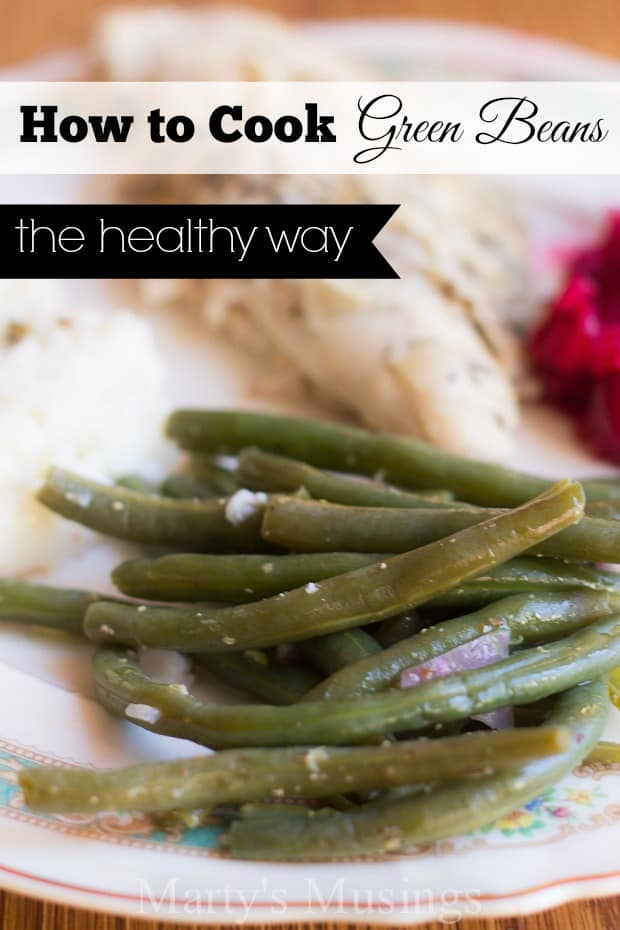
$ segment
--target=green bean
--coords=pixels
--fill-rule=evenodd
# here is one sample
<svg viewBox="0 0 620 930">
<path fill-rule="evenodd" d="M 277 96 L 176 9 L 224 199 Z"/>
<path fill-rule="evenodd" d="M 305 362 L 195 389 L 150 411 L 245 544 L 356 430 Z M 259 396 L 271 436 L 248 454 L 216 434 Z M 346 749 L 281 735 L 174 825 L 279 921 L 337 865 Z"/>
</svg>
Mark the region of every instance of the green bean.
<svg viewBox="0 0 620 930">
<path fill-rule="evenodd" d="M 230 496 L 243 486 L 238 479 L 236 471 L 231 471 L 217 465 L 212 456 L 196 454 L 189 457 L 187 467 L 188 473 L 202 484 L 211 488 L 212 492 L 215 496 Z"/>
<path fill-rule="evenodd" d="M 110 709 L 151 731 L 184 738 L 215 748 L 361 743 L 373 736 L 426 729 L 437 724 L 465 719 L 503 707 L 531 703 L 590 679 L 607 674 L 620 663 L 620 615 L 596 621 L 566 638 L 546 645 L 525 649 L 493 665 L 428 681 L 413 688 L 367 695 L 342 701 L 312 702 L 280 707 L 264 705 L 214 706 L 201 703 L 182 686 L 155 683 L 140 671 L 131 651 L 107 647 L 98 650 L 94 658 L 95 679 L 100 700 Z"/>
<path fill-rule="evenodd" d="M 609 691 L 611 702 L 616 708 L 620 709 L 620 668 L 618 668 L 613 670 L 609 677 Z"/>
<path fill-rule="evenodd" d="M 357 507 L 279 497 L 266 507 L 262 527 L 264 540 L 301 552 L 337 550 L 342 551 L 374 552 L 378 551 L 401 552 L 417 548 L 481 522 L 495 518 L 508 511 L 470 508 L 434 509 L 406 509 L 371 507 Z M 586 517 L 576 526 L 571 526 L 546 541 L 532 547 L 532 552 L 565 559 L 611 562 L 620 561 L 620 524 L 611 521 Z"/>
<path fill-rule="evenodd" d="M 176 809 L 159 813 L 153 811 L 151 819 L 158 829 L 168 834 L 172 833 L 177 835 L 188 830 L 193 830 L 207 826 L 219 826 L 226 823 L 226 818 L 230 816 L 230 811 L 223 807 L 217 810 L 212 808 Z"/>
<path fill-rule="evenodd" d="M 306 811 L 303 816 L 288 820 L 285 829 L 278 829 L 278 818 L 272 815 L 239 820 L 230 826 L 227 841 L 234 857 L 248 859 L 332 859 L 337 857 L 396 853 L 414 845 L 468 832 L 483 826 L 529 802 L 571 771 L 590 751 L 600 737 L 608 711 L 604 685 L 599 681 L 579 686 L 561 697 L 548 724 L 568 728 L 571 735 L 571 747 L 554 756 L 528 763 L 509 772 L 447 785 L 431 793 L 393 799 L 388 796 L 347 812 L 323 811 Z"/>
<path fill-rule="evenodd" d="M 591 516 L 603 519 L 612 520 L 620 520 L 620 503 L 616 500 L 608 500 L 604 501 L 596 501 L 588 505 L 588 512 Z"/>
<path fill-rule="evenodd" d="M 156 484 L 136 474 L 129 474 L 119 478 L 115 481 L 116 486 L 125 488 L 131 490 L 137 491 L 143 494 L 158 495 L 160 490 Z"/>
<path fill-rule="evenodd" d="M 361 660 L 333 674 L 305 696 L 304 701 L 331 700 L 345 700 L 397 686 L 402 672 L 408 668 L 425 663 L 437 656 L 473 640 L 497 627 L 509 629 L 511 646 L 536 644 L 567 635 L 594 621 L 620 612 L 620 595 L 595 592 L 574 592 L 553 594 L 515 596 L 495 602 L 471 614 L 442 622 L 394 644 L 376 656 Z"/>
<path fill-rule="evenodd" d="M 444 487 L 454 492 L 459 499 L 483 505 L 515 506 L 540 493 L 551 484 L 548 479 L 518 472 L 486 462 L 469 460 L 431 446 L 422 441 L 368 431 L 333 423 L 261 413 L 224 410 L 178 410 L 168 419 L 167 434 L 186 450 L 237 453 L 249 446 L 259 446 L 264 450 L 302 460 L 314 466 L 372 475 L 381 470 L 395 485 L 426 488 Z M 589 501 L 620 498 L 620 487 L 601 485 L 587 481 L 584 486 Z"/>
<path fill-rule="evenodd" d="M 309 640 L 300 644 L 301 651 L 318 669 L 329 675 L 348 665 L 381 652 L 381 647 L 371 634 L 361 629 L 350 629 Z"/>
<path fill-rule="evenodd" d="M 543 700 L 527 705 L 522 706 L 514 709 L 513 715 L 514 721 L 514 726 L 519 727 L 541 726 L 547 718 L 556 696 L 552 696 Z"/>
<path fill-rule="evenodd" d="M 245 653 L 230 653 L 199 657 L 198 661 L 226 683 L 243 688 L 258 697 L 276 704 L 294 703 L 318 683 L 316 674 L 302 666 L 276 666 L 264 652 L 250 651 Z M 75 634 L 82 634 L 83 622 L 87 607 L 102 596 L 90 592 L 58 588 L 0 579 L 0 619 L 58 629 Z M 351 630 L 307 642 L 307 646 L 316 664 L 329 672 L 380 649 L 371 636 L 361 631 Z"/>
<path fill-rule="evenodd" d="M 425 488 L 417 489 L 414 493 L 410 492 L 405 492 L 403 488 L 398 487 L 386 484 L 382 479 L 380 482 L 383 487 L 394 488 L 400 493 L 412 493 L 413 496 L 432 502 L 432 506 L 438 506 L 444 503 L 448 505 L 455 502 L 455 496 L 453 492 L 448 489 L 442 488 Z M 358 480 L 363 480 L 361 476 L 352 476 Z M 374 478 L 373 482 L 379 482 L 379 478 Z M 327 472 L 332 475 L 338 474 L 337 472 Z"/>
<path fill-rule="evenodd" d="M 576 479 L 578 480 L 587 482 L 598 488 L 607 490 L 611 489 L 615 494 L 620 486 L 620 478 L 616 475 L 607 475 L 605 476 L 587 476 L 582 479 Z"/>
<path fill-rule="evenodd" d="M 257 802 L 249 803 L 243 806 L 242 811 L 244 816 L 274 819 L 274 822 L 281 826 L 285 827 L 289 820 L 299 818 L 305 821 L 308 811 L 308 807 L 299 803 L 293 803 L 271 800 L 269 801 Z M 234 820 L 234 816 L 239 814 L 238 807 L 229 821 Z M 338 799 L 346 797 L 343 795 L 338 795 Z M 334 808 L 340 810 L 345 808 L 336 807 L 334 804 Z M 222 845 L 226 845 L 226 841 L 221 841 Z M 351 809 L 350 806 L 345 809 Z"/>
<path fill-rule="evenodd" d="M 210 756 L 139 765 L 119 770 L 98 772 L 87 769 L 52 766 L 27 768 L 19 775 L 27 806 L 32 810 L 55 813 L 135 810 L 157 812 L 259 801 L 286 796 L 323 798 L 333 793 L 385 789 L 420 782 L 446 780 L 483 774 L 487 768 L 502 769 L 565 752 L 572 745 L 569 731 L 562 727 L 545 727 L 490 733 L 475 733 L 435 740 L 422 739 L 383 746 L 363 748 L 309 748 L 228 750 Z"/>
<path fill-rule="evenodd" d="M 584 761 L 585 765 L 609 765 L 620 766 L 620 744 L 615 742 L 607 741 L 599 741 L 592 750 Z"/>
<path fill-rule="evenodd" d="M 263 452 L 259 449 L 251 448 L 242 451 L 239 457 L 238 475 L 243 486 L 254 489 L 284 492 L 292 492 L 303 486 L 312 497 L 342 504 L 370 506 L 399 507 L 454 507 L 449 496 L 411 493 L 375 480 L 323 471 L 296 460 Z"/>
<path fill-rule="evenodd" d="M 218 496 L 213 494 L 211 487 L 204 483 L 188 475 L 182 474 L 175 474 L 166 478 L 162 485 L 162 494 L 167 497 L 178 499 L 193 499 L 208 500 Z"/>
<path fill-rule="evenodd" d="M 126 594 L 136 597 L 164 601 L 218 601 L 239 603 L 267 597 L 298 587 L 351 571 L 384 559 L 383 555 L 352 553 L 317 553 L 297 555 L 219 555 L 183 553 L 152 559 L 137 559 L 124 562 L 113 570 L 112 578 L 117 587 Z"/>
<path fill-rule="evenodd" d="M 259 535 L 261 512 L 259 508 L 238 525 L 226 519 L 226 501 L 209 502 L 176 500 L 142 494 L 127 489 L 99 484 L 59 468 L 51 468 L 37 498 L 41 503 L 62 516 L 105 534 L 136 542 L 220 550 L 259 549 L 264 547 Z"/>
<path fill-rule="evenodd" d="M 13 622 L 24 625 L 32 625 L 50 628 L 73 634 L 81 634 L 84 617 L 88 606 L 104 597 L 89 591 L 53 587 L 29 582 L 4 579 L 0 579 L 0 620 Z"/>
<path fill-rule="evenodd" d="M 393 645 L 420 632 L 425 627 L 425 622 L 421 616 L 415 611 L 389 618 L 382 622 L 374 632 L 374 636 L 384 649 Z"/>
<path fill-rule="evenodd" d="M 26 625 L 33 625 L 50 628 L 77 635 L 82 635 L 84 617 L 88 606 L 104 596 L 92 592 L 0 579 L 0 620 L 6 620 Z M 247 652 L 198 657 L 198 662 L 206 667 L 221 680 L 250 692 L 260 698 L 275 704 L 294 703 L 320 681 L 318 675 L 309 668 L 302 666 L 277 666 L 266 654 L 258 652 Z"/>
<path fill-rule="evenodd" d="M 596 569 L 590 566 L 539 557 L 524 556 L 511 561 L 471 580 L 427 604 L 425 608 L 449 609 L 475 608 L 502 598 L 524 593 L 535 594 L 549 592 L 587 590 L 620 593 L 620 574 Z"/>
<path fill-rule="evenodd" d="M 160 607 L 96 604 L 87 611 L 84 627 L 87 636 L 97 642 L 110 642 L 175 649 L 188 652 L 226 652 L 299 641 L 380 620 L 429 600 L 496 564 L 505 561 L 578 520 L 583 512 L 583 496 L 580 484 L 561 482 L 528 504 L 453 536 L 404 554 L 258 602 L 213 610 L 205 607 Z"/>
<path fill-rule="evenodd" d="M 303 665 L 285 665 L 275 662 L 271 656 L 260 650 L 248 650 L 242 653 L 206 654 L 194 658 L 198 667 L 203 667 L 220 680 L 236 688 L 241 689 L 262 700 L 275 705 L 285 705 L 294 703 L 302 698 L 320 680 L 320 676 L 312 669 Z"/>
</svg>

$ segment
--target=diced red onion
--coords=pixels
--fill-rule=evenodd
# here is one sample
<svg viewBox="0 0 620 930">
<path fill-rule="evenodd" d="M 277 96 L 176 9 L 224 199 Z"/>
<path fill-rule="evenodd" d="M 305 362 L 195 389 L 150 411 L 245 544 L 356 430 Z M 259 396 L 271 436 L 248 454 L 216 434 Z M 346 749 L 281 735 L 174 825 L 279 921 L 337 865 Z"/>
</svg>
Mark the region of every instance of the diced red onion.
<svg viewBox="0 0 620 930">
<path fill-rule="evenodd" d="M 506 628 L 500 628 L 484 634 L 469 642 L 456 647 L 430 659 L 425 663 L 408 668 L 401 673 L 400 688 L 415 687 L 430 680 L 443 678 L 455 673 L 480 668 L 494 664 L 507 657 L 509 653 L 510 633 Z M 477 715 L 473 718 L 494 729 L 510 728 L 513 724 L 512 708 L 506 707 L 483 714 Z"/>
</svg>

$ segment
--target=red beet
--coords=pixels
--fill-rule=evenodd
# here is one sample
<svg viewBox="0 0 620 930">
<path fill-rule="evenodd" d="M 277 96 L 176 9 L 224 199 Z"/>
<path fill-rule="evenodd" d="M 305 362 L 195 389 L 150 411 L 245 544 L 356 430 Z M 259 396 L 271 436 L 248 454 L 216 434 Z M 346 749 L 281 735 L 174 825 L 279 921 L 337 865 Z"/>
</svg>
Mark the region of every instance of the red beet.
<svg viewBox="0 0 620 930">
<path fill-rule="evenodd" d="M 579 252 L 572 260 L 568 270 L 568 279 L 563 291 L 550 305 L 544 318 L 532 333 L 529 343 L 529 355 L 540 377 L 545 400 L 567 411 L 574 417 L 580 433 L 598 454 L 620 463 L 620 212 L 611 215 L 607 232 L 602 244 Z"/>
</svg>

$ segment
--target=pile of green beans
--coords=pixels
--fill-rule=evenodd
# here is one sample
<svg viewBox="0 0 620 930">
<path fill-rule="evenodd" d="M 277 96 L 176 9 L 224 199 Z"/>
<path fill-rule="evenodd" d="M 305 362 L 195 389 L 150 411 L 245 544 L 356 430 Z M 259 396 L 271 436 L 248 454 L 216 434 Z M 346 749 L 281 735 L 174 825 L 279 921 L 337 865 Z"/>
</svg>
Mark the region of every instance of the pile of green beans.
<svg viewBox="0 0 620 930">
<path fill-rule="evenodd" d="M 421 665 L 449 650 L 474 640 L 482 634 L 498 626 L 509 630 L 511 646 L 535 645 L 552 641 L 573 633 L 595 620 L 620 614 L 620 596 L 616 594 L 599 594 L 587 592 L 575 592 L 567 594 L 518 595 L 495 602 L 474 613 L 444 621 L 404 639 L 385 649 L 377 656 L 363 659 L 332 674 L 306 695 L 306 700 L 341 700 L 387 689 L 396 685 L 402 672 L 409 667 Z"/>
<path fill-rule="evenodd" d="M 351 698 L 322 702 L 315 697 L 294 705 L 275 707 L 268 705 L 212 705 L 203 703 L 178 686 L 157 683 L 141 672 L 134 652 L 123 648 L 101 647 L 94 657 L 95 681 L 100 700 L 113 711 L 154 732 L 188 739 L 213 748 L 232 748 L 254 746 L 321 745 L 357 744 L 371 738 L 384 738 L 392 733 L 420 730 L 439 724 L 463 720 L 507 706 L 529 704 L 600 675 L 608 675 L 620 662 L 620 614 L 597 620 L 567 637 L 547 644 L 518 651 L 508 658 L 484 668 L 455 673 L 446 678 L 427 681 L 410 690 L 393 689 Z"/>
<path fill-rule="evenodd" d="M 106 772 L 60 767 L 30 767 L 19 776 L 27 803 L 33 810 L 61 813 L 137 810 L 198 823 L 207 811 L 230 821 L 221 842 L 233 857 L 287 860 L 381 855 L 485 825 L 536 796 L 584 760 L 590 765 L 618 764 L 619 748 L 600 739 L 620 665 L 620 574 L 598 568 L 596 562 L 620 562 L 620 483 L 616 479 L 556 482 L 440 452 L 421 442 L 324 422 L 240 411 L 176 411 L 168 421 L 167 433 L 187 453 L 181 470 L 156 486 L 133 474 L 106 486 L 58 468 L 50 469 L 37 499 L 60 516 L 104 534 L 144 546 L 142 554 L 115 567 L 111 579 L 124 598 L 0 579 L 0 620 L 84 636 L 94 644 L 93 673 L 98 700 L 115 716 L 155 733 L 192 740 L 215 754 Z M 179 650 L 190 659 L 197 682 L 222 682 L 246 693 L 248 703 L 207 703 L 185 684 L 156 681 L 141 666 L 142 649 Z M 507 631 L 511 651 L 491 664 L 425 679 L 413 688 L 400 688 L 401 674 L 496 631 Z M 474 729 L 473 718 L 513 706 L 517 726 L 500 731 Z"/>
<path fill-rule="evenodd" d="M 530 502 L 447 538 L 347 573 L 250 604 L 217 609 L 182 607 L 135 606 L 98 602 L 88 609 L 84 625 L 85 634 L 95 642 L 111 642 L 195 652 L 222 652 L 267 646 L 307 639 L 377 621 L 427 601 L 492 566 L 505 561 L 579 520 L 583 513 L 583 498 L 580 485 L 569 482 L 560 482 Z"/>
<path fill-rule="evenodd" d="M 585 758 L 598 741 L 607 716 L 608 704 L 604 682 L 597 681 L 577 687 L 563 695 L 548 720 L 549 724 L 566 727 L 571 735 L 570 748 L 549 758 L 516 767 L 508 774 L 492 774 L 477 780 L 465 780 L 439 788 L 432 793 L 394 799 L 389 796 L 369 802 L 348 813 L 329 810 L 302 811 L 298 817 L 288 820 L 284 829 L 280 828 L 273 810 L 253 815 L 250 809 L 242 819 L 230 825 L 228 840 L 232 855 L 246 859 L 324 859 L 395 853 L 417 844 L 460 834 L 485 825 L 527 803 L 567 774 Z"/>
</svg>

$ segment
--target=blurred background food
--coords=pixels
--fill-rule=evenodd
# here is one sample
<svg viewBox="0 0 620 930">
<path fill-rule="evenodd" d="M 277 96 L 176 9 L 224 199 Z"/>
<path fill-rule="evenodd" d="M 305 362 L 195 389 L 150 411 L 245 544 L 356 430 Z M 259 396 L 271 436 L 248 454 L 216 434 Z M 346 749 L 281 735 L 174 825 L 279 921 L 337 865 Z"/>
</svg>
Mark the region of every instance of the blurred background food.
<svg viewBox="0 0 620 930">
<path fill-rule="evenodd" d="M 301 388 L 332 408 L 374 428 L 416 436 L 461 453 L 501 460 L 510 454 L 519 414 L 513 381 L 517 368 L 518 344 L 509 331 L 512 319 L 525 320 L 532 303 L 527 286 L 527 251 L 516 204 L 503 188 L 486 179 L 433 177 L 360 177 L 203 176 L 124 178 L 111 196 L 136 201 L 199 203 L 330 203 L 398 202 L 402 206 L 381 237 L 381 247 L 401 275 L 400 281 L 169 281 L 163 289 L 152 282 L 140 290 L 140 299 L 200 313 L 208 327 L 230 337 L 244 352 L 260 356 L 267 367 L 287 365 Z M 334 53 L 300 28 L 249 10 L 197 9 L 154 8 L 117 10 L 102 19 L 95 32 L 92 56 L 98 75 L 114 80 L 300 80 L 380 78 L 386 73 L 365 58 Z"/>
<path fill-rule="evenodd" d="M 534 34 L 576 43 L 584 47 L 615 56 L 620 56 L 620 37 L 616 0 L 593 0 L 589 4 L 578 0 L 522 0 L 517 4 L 508 0 L 248 0 L 246 6 L 296 19 L 367 17 L 426 17 L 506 27 Z M 99 15 L 118 5 L 114 0 L 24 0 L 18 4 L 11 0 L 1 0 L 0 19 L 3 25 L 0 41 L 0 64 L 14 64 L 30 57 L 62 47 L 74 47 L 87 40 Z M 189 0 L 188 6 L 201 7 L 201 0 Z M 138 0 L 134 0 L 133 6 L 144 5 Z"/>
</svg>

